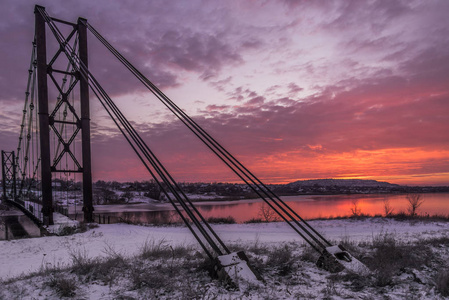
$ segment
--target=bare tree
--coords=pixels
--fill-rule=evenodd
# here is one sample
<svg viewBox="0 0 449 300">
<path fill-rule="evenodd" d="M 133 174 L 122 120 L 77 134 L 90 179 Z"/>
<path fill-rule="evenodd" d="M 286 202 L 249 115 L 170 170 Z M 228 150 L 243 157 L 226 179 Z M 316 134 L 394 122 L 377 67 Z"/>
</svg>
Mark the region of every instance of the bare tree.
<svg viewBox="0 0 449 300">
<path fill-rule="evenodd" d="M 259 212 L 258 214 L 261 219 L 266 222 L 275 222 L 279 220 L 279 219 L 275 211 L 265 203 L 261 203 L 263 204 L 260 207 Z"/>
<path fill-rule="evenodd" d="M 153 199 L 158 200 L 162 200 L 162 191 L 159 185 L 156 181 L 152 180 L 148 182 L 146 182 L 144 196 Z"/>
<path fill-rule="evenodd" d="M 407 194 L 406 198 L 409 204 L 409 206 L 407 209 L 410 215 L 412 216 L 416 216 L 418 208 L 423 204 L 424 200 L 421 194 Z"/>
<path fill-rule="evenodd" d="M 127 204 L 128 203 L 134 199 L 134 193 L 130 191 L 127 191 L 123 193 L 120 198 L 124 200 Z"/>
<path fill-rule="evenodd" d="M 384 209 L 385 215 L 386 217 L 391 216 L 394 210 L 391 205 L 390 200 L 389 198 L 384 198 L 383 202 L 384 204 Z"/>
<path fill-rule="evenodd" d="M 353 216 L 360 216 L 361 214 L 361 210 L 359 206 L 359 200 L 357 199 L 353 199 L 352 201 L 352 205 L 354 205 L 350 208 Z"/>
<path fill-rule="evenodd" d="M 102 204 L 117 204 L 118 197 L 116 193 L 114 191 L 107 188 L 101 188 L 99 192 L 100 192 L 100 201 L 102 201 Z"/>
</svg>

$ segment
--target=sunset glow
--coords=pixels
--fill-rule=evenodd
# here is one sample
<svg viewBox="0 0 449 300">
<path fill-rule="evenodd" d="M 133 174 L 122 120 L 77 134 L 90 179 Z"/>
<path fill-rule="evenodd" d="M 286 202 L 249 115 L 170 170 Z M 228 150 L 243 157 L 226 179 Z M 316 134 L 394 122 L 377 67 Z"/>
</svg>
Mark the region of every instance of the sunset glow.
<svg viewBox="0 0 449 300">
<path fill-rule="evenodd" d="M 219 1 L 187 1 L 151 2 L 128 1 L 69 1 L 59 2 L 44 0 L 39 4 L 45 6 L 48 12 L 58 18 L 71 21 L 83 16 L 139 69 L 246 166 L 267 183 L 286 183 L 298 180 L 325 178 L 341 178 L 372 179 L 407 185 L 449 185 L 449 34 L 449 1 Z M 216 181 L 239 182 L 235 176 L 146 90 L 119 65 L 93 37 L 89 36 L 90 68 L 112 98 L 136 127 L 178 181 Z M 17 145 L 34 26 L 33 3 L 26 1 L 7 1 L 1 13 L 0 40 L 2 67 L 0 71 L 0 137 L 2 150 L 13 150 Z M 95 99 L 91 94 L 93 171 L 94 179 L 126 181 L 150 179 L 148 174 Z"/>
</svg>

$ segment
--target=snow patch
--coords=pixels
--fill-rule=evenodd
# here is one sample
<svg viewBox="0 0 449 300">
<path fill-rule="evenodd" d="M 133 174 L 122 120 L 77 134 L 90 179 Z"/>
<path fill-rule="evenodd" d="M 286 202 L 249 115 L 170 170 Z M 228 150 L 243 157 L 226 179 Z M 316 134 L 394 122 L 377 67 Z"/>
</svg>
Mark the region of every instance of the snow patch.
<svg viewBox="0 0 449 300">
<path fill-rule="evenodd" d="M 43 226 L 48 232 L 54 234 L 59 235 L 67 228 L 71 228 L 75 229 L 79 227 L 79 222 L 75 220 L 73 220 L 69 218 L 68 217 L 54 211 L 53 215 L 54 225 Z"/>
</svg>

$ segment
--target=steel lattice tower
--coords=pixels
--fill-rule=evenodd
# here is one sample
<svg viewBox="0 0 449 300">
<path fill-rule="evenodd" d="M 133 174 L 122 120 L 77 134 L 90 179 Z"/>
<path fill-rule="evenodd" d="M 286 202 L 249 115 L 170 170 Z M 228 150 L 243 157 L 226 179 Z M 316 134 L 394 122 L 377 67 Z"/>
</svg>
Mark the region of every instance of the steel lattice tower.
<svg viewBox="0 0 449 300">
<path fill-rule="evenodd" d="M 44 217 L 43 221 L 45 225 L 53 224 L 52 173 L 63 172 L 82 173 L 83 183 L 83 205 L 84 219 L 87 223 L 93 221 L 91 160 L 90 129 L 89 87 L 86 79 L 77 72 L 71 73 L 53 68 L 53 64 L 59 56 L 65 54 L 59 49 L 47 64 L 46 29 L 46 20 L 39 10 L 45 10 L 44 6 L 36 6 L 35 13 L 36 46 L 37 52 L 37 72 L 40 139 L 42 192 L 43 204 L 42 212 Z M 49 114 L 48 105 L 48 79 L 49 77 L 61 94 L 63 102 L 70 106 L 68 99 L 69 94 L 78 82 L 80 89 L 80 101 L 81 111 L 80 118 L 72 107 L 70 111 L 74 114 L 76 121 L 74 122 L 55 120 L 54 115 L 61 106 L 57 106 L 54 111 Z M 88 66 L 87 37 L 87 31 L 84 20 L 80 18 L 76 24 L 52 18 L 52 21 L 73 27 L 70 33 L 63 42 L 68 43 L 72 37 L 78 34 L 79 46 L 77 53 L 84 65 Z M 50 128 L 54 131 L 64 148 L 54 163 L 50 157 Z M 65 92 L 53 77 L 53 73 L 74 75 L 75 80 Z M 81 130 L 82 154 L 82 164 L 78 162 L 70 147 L 75 137 Z M 63 139 L 56 126 L 57 122 L 76 126 L 76 130 L 68 141 Z M 78 168 L 73 170 L 58 169 L 57 165 L 63 155 L 69 155 Z"/>
</svg>

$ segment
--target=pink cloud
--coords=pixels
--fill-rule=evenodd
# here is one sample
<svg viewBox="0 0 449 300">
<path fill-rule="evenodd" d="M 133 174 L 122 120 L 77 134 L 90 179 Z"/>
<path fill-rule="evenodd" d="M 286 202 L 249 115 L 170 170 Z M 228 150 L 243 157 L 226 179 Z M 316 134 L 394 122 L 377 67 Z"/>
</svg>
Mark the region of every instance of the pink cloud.
<svg viewBox="0 0 449 300">
<path fill-rule="evenodd" d="M 209 103 L 207 97 L 199 99 L 195 120 L 241 159 L 268 179 L 285 180 L 302 176 L 319 177 L 341 176 L 345 174 L 362 174 L 364 170 L 376 174 L 396 172 L 417 176 L 447 171 L 447 140 L 449 93 L 447 82 L 449 73 L 447 1 L 413 3 L 401 1 L 278 1 L 234 3 L 190 2 L 187 6 L 178 2 L 160 3 L 81 1 L 56 4 L 51 1 L 43 1 L 50 13 L 60 18 L 75 21 L 78 16 L 86 17 L 106 38 L 163 90 L 183 87 L 188 80 L 207 81 L 223 100 Z M 159 125 L 133 120 L 150 145 L 180 180 L 227 180 L 232 177 L 180 123 L 166 117 Z M 2 52 L 0 75 L 0 102 L 12 105 L 23 97 L 33 32 L 33 4 L 16 1 L 5 6 L 0 19 L 0 45 Z M 147 175 L 121 137 L 116 134 L 103 135 L 96 130 L 92 147 L 96 156 L 94 165 L 97 178 L 143 178 Z M 112 96 L 127 95 L 144 91 L 143 87 L 103 50 L 99 43 L 89 39 L 92 71 Z M 2 146 L 16 145 L 10 132 L 21 117 L 18 110 L 16 122 L 10 114 L 2 112 L 1 134 Z M 319 162 L 336 163 L 334 169 Z M 93 120 L 101 124 L 103 120 Z"/>
</svg>

